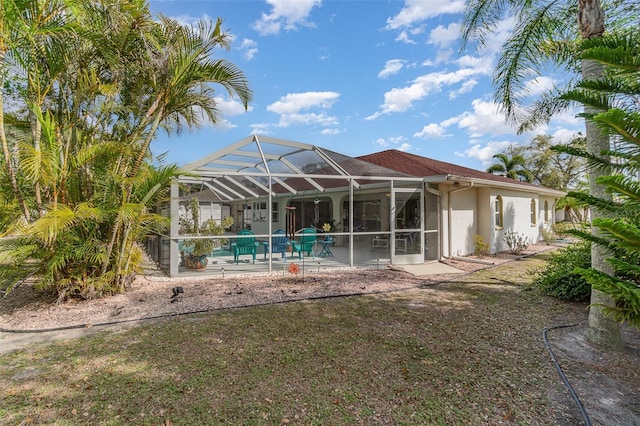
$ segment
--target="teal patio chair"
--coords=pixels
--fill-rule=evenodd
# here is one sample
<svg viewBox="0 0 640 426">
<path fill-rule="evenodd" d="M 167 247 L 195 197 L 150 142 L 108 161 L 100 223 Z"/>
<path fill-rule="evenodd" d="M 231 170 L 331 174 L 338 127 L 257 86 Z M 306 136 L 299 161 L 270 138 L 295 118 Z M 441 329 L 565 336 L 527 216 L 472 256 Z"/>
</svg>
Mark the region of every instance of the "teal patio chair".
<svg viewBox="0 0 640 426">
<path fill-rule="evenodd" d="M 316 233 L 315 229 L 309 228 L 303 228 L 299 235 L 299 241 L 291 241 L 292 247 L 292 254 L 298 253 L 299 260 L 302 258 L 302 253 L 306 251 L 307 256 L 312 255 L 315 260 L 315 255 Z"/>
<path fill-rule="evenodd" d="M 280 229 L 274 232 L 271 241 L 271 247 L 269 250 L 269 242 L 267 241 L 263 242 L 264 250 L 264 259 L 266 260 L 268 252 L 275 253 L 281 253 L 283 259 L 286 263 L 286 252 L 289 245 L 289 241 L 284 230 Z"/>
<path fill-rule="evenodd" d="M 255 241 L 255 235 L 252 231 L 248 230 L 243 230 L 237 233 L 241 237 L 235 238 L 235 241 L 231 245 L 235 263 L 238 264 L 239 260 L 239 256 L 244 255 L 251 255 L 253 263 L 255 264 L 256 252 L 257 247 L 259 243 Z"/>
</svg>

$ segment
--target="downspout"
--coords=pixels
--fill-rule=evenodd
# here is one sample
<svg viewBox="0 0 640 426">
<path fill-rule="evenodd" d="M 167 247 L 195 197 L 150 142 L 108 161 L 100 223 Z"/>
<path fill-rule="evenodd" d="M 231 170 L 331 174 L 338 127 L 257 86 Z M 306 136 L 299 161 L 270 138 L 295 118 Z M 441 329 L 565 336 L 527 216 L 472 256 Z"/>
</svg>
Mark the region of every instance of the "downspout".
<svg viewBox="0 0 640 426">
<path fill-rule="evenodd" d="M 556 212 L 555 214 L 557 203 L 559 202 L 559 198 L 555 198 L 551 209 L 551 219 L 550 221 L 552 225 L 555 225 L 556 223 Z"/>
<path fill-rule="evenodd" d="M 452 217 L 451 194 L 457 192 L 465 191 L 473 187 L 473 182 L 469 182 L 469 186 L 463 187 L 459 187 L 460 183 L 456 181 L 453 185 L 455 188 L 447 192 L 448 218 L 448 258 L 453 258 L 452 253 L 452 227 L 451 225 Z"/>
</svg>

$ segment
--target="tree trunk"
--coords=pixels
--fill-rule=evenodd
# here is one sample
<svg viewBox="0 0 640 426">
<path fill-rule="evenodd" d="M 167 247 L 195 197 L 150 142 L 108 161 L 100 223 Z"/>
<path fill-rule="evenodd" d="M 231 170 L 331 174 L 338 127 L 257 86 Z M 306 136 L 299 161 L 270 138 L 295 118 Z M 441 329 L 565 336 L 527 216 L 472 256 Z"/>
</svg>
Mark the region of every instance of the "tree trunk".
<svg viewBox="0 0 640 426">
<path fill-rule="evenodd" d="M 617 350 L 621 349 L 623 345 L 619 324 L 605 315 L 602 306 L 614 306 L 614 301 L 607 295 L 592 288 L 587 332 L 586 337 L 588 341 L 608 349 Z M 587 39 L 601 36 L 604 31 L 604 13 L 602 9 L 600 0 L 579 0 L 578 21 L 582 38 Z M 587 151 L 594 155 L 602 157 L 602 151 L 610 149 L 609 137 L 603 134 L 593 122 L 586 120 L 586 133 Z M 604 248 L 593 243 L 591 252 L 592 258 L 591 267 L 613 276 L 613 268 L 605 261 L 607 254 Z M 590 170 L 589 179 L 590 195 L 600 198 L 612 198 L 601 185 L 596 184 L 596 179 L 601 176 L 610 174 L 608 170 L 600 168 Z M 601 64 L 591 60 L 582 60 L 582 77 L 586 80 L 596 80 L 602 78 L 604 74 L 604 70 Z M 591 213 L 592 220 L 603 215 L 597 208 L 592 208 Z M 592 108 L 585 106 L 585 113 L 596 113 Z M 592 227 L 592 233 L 597 236 L 600 232 L 596 227 Z"/>
<path fill-rule="evenodd" d="M 29 119 L 31 127 L 33 141 L 34 145 L 34 149 L 37 151 L 41 150 L 40 142 L 41 134 L 41 124 L 34 114 L 30 111 L 29 115 Z M 39 217 L 43 217 L 45 213 L 42 202 L 41 192 L 40 187 L 40 183 L 36 180 L 34 188 L 35 190 L 35 197 L 37 208 L 39 213 Z"/>
</svg>

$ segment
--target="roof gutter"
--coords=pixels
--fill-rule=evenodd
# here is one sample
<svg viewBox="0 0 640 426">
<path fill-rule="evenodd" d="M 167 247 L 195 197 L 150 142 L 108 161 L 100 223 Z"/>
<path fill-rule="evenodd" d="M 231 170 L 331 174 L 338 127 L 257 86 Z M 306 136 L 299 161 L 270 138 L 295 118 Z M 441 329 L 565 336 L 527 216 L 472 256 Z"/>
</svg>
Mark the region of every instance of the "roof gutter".
<svg viewBox="0 0 640 426">
<path fill-rule="evenodd" d="M 455 182 L 486 186 L 490 186 L 498 188 L 506 188 L 520 191 L 542 193 L 546 195 L 561 197 L 566 196 L 566 192 L 561 191 L 541 186 L 533 185 L 526 185 L 514 180 L 513 183 L 494 180 L 468 177 L 457 175 L 448 174 L 444 175 L 435 175 L 422 178 L 425 183 L 440 183 Z"/>
</svg>

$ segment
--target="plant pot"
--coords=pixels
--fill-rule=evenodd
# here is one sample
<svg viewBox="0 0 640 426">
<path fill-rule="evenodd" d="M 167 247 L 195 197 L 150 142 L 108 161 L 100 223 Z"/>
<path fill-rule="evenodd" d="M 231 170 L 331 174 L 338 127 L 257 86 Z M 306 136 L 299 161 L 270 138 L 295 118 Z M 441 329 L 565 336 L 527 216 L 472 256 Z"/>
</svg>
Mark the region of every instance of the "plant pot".
<svg viewBox="0 0 640 426">
<path fill-rule="evenodd" d="M 190 269 L 194 269 L 198 270 L 206 268 L 206 267 L 208 263 L 208 259 L 206 255 L 203 255 L 199 256 L 189 256 L 186 261 L 186 266 Z"/>
</svg>

